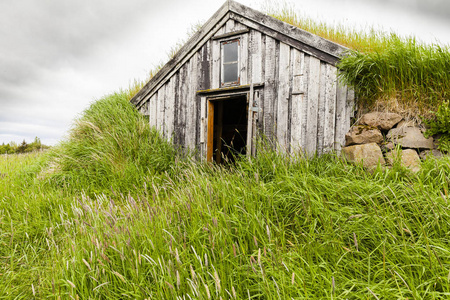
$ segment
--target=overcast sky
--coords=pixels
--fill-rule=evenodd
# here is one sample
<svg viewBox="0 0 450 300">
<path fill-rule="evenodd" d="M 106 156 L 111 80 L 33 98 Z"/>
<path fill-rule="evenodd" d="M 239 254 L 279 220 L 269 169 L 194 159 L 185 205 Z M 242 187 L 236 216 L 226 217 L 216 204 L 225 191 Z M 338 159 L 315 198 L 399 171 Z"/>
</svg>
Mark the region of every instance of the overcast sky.
<svg viewBox="0 0 450 300">
<path fill-rule="evenodd" d="M 69 0 L 0 0 L 0 143 L 31 141 L 37 136 L 46 144 L 53 145 L 63 138 L 73 121 L 92 101 L 122 88 L 126 88 L 133 79 L 145 79 L 149 70 L 167 59 L 167 54 L 175 44 L 185 38 L 193 24 L 206 21 L 222 4 L 225 0 Z M 424 41 L 432 43 L 438 41 L 442 44 L 450 44 L 450 0 L 320 0 L 270 1 L 242 0 L 238 2 L 259 10 L 269 5 L 282 6 L 284 2 L 295 8 L 300 14 L 333 24 L 340 23 L 355 27 L 367 28 L 374 27 L 396 32 L 402 35 L 414 35 Z"/>
</svg>

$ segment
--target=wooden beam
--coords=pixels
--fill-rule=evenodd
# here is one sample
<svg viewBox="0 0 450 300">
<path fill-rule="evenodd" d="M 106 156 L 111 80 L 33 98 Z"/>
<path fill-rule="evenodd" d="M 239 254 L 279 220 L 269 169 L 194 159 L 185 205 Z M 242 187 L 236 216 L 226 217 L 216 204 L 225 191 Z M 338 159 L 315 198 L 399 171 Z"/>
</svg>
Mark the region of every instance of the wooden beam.
<svg viewBox="0 0 450 300">
<path fill-rule="evenodd" d="M 213 89 L 203 90 L 197 91 L 197 94 L 203 94 L 201 95 L 208 94 L 213 94 L 218 93 L 229 92 L 245 90 L 249 90 L 251 85 L 249 83 L 248 85 L 244 85 L 228 87 L 223 88 Z M 254 83 L 253 86 L 253 88 L 260 88 L 264 86 L 264 83 Z"/>
<path fill-rule="evenodd" d="M 225 39 L 226 38 L 247 33 L 251 30 L 248 29 L 242 29 L 244 30 L 240 30 L 223 34 L 212 37 L 213 40 Z"/>
<path fill-rule="evenodd" d="M 207 129 L 207 162 L 212 162 L 213 154 L 213 150 L 214 126 L 214 104 L 212 101 L 208 101 L 208 107 L 207 124 L 208 122 Z"/>
</svg>

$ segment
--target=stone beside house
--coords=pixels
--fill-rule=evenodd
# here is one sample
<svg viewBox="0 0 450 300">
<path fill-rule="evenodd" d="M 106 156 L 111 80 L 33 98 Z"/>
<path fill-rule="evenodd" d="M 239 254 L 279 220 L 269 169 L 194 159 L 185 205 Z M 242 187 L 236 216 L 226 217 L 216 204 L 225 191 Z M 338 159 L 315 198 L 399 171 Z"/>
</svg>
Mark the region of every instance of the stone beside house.
<svg viewBox="0 0 450 300">
<path fill-rule="evenodd" d="M 358 123 L 353 126 L 345 136 L 346 145 L 342 150 L 342 154 L 349 162 L 356 163 L 362 163 L 363 166 L 369 169 L 375 169 L 378 165 L 391 167 L 397 161 L 410 170 L 416 172 L 420 170 L 421 159 L 425 159 L 429 156 L 442 157 L 443 153 L 438 150 L 433 137 L 425 138 L 424 133 L 425 129 L 417 126 L 410 122 L 404 121 L 402 117 L 395 113 L 371 112 L 362 116 Z"/>
</svg>

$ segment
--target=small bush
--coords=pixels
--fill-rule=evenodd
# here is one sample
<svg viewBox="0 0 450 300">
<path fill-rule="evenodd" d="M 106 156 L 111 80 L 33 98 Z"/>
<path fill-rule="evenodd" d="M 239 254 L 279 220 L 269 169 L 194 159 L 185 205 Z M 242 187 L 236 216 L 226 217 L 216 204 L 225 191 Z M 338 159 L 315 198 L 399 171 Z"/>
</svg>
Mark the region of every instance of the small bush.
<svg viewBox="0 0 450 300">
<path fill-rule="evenodd" d="M 441 135 L 439 139 L 438 149 L 445 152 L 450 152 L 450 101 L 444 101 L 438 108 L 437 112 L 435 114 L 434 118 L 428 120 L 424 120 L 425 124 L 429 127 L 425 133 L 426 138 L 427 137 L 435 135 Z"/>
</svg>

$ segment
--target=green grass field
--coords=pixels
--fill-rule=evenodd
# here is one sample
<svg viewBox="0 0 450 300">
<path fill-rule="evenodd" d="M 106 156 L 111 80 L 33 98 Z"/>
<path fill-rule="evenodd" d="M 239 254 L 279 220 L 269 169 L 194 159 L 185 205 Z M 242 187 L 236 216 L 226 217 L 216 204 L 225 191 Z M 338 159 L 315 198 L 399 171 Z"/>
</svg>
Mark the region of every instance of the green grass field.
<svg viewBox="0 0 450 300">
<path fill-rule="evenodd" d="M 399 167 L 370 174 L 360 167 L 348 165 L 332 155 L 306 160 L 300 156 L 284 157 L 271 150 L 262 150 L 254 160 L 242 158 L 232 167 L 211 166 L 191 160 L 189 155 L 182 155 L 161 138 L 128 103 L 126 93 L 106 97 L 92 105 L 79 119 L 65 142 L 43 154 L 0 156 L 0 299 L 318 299 L 448 299 L 450 295 L 450 209 L 449 200 L 450 159 L 427 160 L 419 173 L 413 174 Z"/>
</svg>

